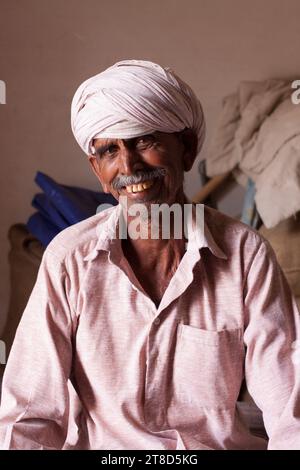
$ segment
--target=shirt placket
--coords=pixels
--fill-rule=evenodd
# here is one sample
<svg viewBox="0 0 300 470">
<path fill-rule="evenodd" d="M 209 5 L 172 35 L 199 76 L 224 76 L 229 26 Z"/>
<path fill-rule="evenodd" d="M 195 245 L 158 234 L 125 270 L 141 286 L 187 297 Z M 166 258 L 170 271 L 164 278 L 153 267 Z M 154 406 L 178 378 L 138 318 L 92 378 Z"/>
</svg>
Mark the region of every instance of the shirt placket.
<svg viewBox="0 0 300 470">
<path fill-rule="evenodd" d="M 178 300 L 193 280 L 193 267 L 200 257 L 199 251 L 187 251 L 163 297 L 158 309 L 155 308 L 154 304 L 151 312 L 153 319 L 150 327 L 148 336 L 145 387 L 145 403 L 144 407 L 145 417 L 145 422 L 150 429 L 157 430 L 167 426 L 167 421 L 166 416 L 170 392 L 169 389 L 170 385 L 169 383 L 175 348 L 176 346 L 177 330 L 178 324 L 183 322 L 183 313 L 177 309 Z"/>
</svg>

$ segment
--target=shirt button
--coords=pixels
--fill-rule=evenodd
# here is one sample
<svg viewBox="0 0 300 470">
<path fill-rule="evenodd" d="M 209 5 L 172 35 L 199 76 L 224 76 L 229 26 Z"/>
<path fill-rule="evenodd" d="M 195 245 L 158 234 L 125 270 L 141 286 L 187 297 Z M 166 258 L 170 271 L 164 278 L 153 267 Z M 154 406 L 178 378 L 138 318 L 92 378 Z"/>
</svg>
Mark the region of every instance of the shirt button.
<svg viewBox="0 0 300 470">
<path fill-rule="evenodd" d="M 158 318 L 157 317 L 154 321 L 154 324 L 158 325 L 160 323 L 160 319 Z"/>
</svg>

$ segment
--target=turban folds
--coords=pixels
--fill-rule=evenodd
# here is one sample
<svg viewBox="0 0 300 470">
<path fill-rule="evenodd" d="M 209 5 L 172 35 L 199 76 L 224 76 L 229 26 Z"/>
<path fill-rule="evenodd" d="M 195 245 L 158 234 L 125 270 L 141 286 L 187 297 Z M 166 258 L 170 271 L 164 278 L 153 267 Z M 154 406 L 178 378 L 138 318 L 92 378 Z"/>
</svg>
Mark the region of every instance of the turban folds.
<svg viewBox="0 0 300 470">
<path fill-rule="evenodd" d="M 198 145 L 197 150 L 199 154 L 203 144 L 205 133 L 205 122 L 201 104 L 190 87 L 184 82 L 168 67 L 162 67 L 150 61 L 136 60 L 124 60 L 117 63 L 82 83 L 77 90 L 72 101 L 71 114 L 71 120 L 72 130 L 78 143 L 86 154 L 91 154 L 93 139 L 100 138 L 132 138 L 158 131 L 168 133 L 178 132 L 186 128 L 192 128 L 198 137 Z"/>
</svg>

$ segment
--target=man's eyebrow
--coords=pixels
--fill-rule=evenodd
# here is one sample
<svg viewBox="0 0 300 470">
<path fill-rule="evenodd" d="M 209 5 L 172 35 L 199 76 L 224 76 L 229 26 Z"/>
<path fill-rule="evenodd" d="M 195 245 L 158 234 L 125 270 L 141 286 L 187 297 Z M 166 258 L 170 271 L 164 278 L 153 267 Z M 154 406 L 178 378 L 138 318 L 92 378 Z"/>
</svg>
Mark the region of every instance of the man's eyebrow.
<svg viewBox="0 0 300 470">
<path fill-rule="evenodd" d="M 112 139 L 106 144 L 104 144 L 100 145 L 97 149 L 95 147 L 95 152 L 100 156 L 104 154 L 112 145 L 116 145 L 118 144 L 117 139 Z M 155 130 L 154 132 L 146 134 L 141 136 L 131 138 L 121 139 L 126 143 L 128 143 L 137 141 L 140 137 L 149 137 L 149 136 L 154 138 L 157 137 L 157 133 Z"/>
<path fill-rule="evenodd" d="M 115 140 L 111 140 L 109 143 L 100 145 L 98 148 L 95 148 L 95 152 L 100 156 L 104 154 L 112 145 L 116 145 L 117 141 Z"/>
</svg>

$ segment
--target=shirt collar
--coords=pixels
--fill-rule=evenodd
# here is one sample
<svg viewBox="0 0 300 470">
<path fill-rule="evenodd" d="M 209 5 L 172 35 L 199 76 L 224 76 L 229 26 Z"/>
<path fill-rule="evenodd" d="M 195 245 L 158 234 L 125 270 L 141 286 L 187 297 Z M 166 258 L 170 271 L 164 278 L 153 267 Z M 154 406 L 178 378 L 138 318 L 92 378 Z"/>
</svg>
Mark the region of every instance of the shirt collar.
<svg viewBox="0 0 300 470">
<path fill-rule="evenodd" d="M 116 236 L 119 230 L 119 222 L 122 215 L 122 209 L 120 204 L 119 204 L 113 208 L 108 210 L 106 214 L 106 219 L 99 222 L 96 228 L 97 240 L 95 247 L 85 256 L 84 261 L 94 260 L 97 256 L 99 251 L 113 252 L 117 248 L 120 255 L 121 240 Z M 203 223 L 201 223 L 201 217 L 199 218 L 200 223 L 196 224 L 196 206 L 186 199 L 186 202 L 192 204 L 192 217 L 187 217 L 187 231 L 188 237 L 187 250 L 199 250 L 206 247 L 217 257 L 224 259 L 228 259 L 228 257 L 216 242 L 205 220 L 205 208 L 203 204 L 197 204 L 198 208 L 199 214 L 203 213 Z M 101 213 L 102 219 L 104 213 Z"/>
<path fill-rule="evenodd" d="M 121 206 L 119 203 L 118 205 L 101 213 L 100 214 L 101 219 L 97 225 L 96 229 L 97 241 L 95 247 L 85 256 L 84 261 L 88 261 L 93 260 L 97 257 L 99 251 L 106 251 L 110 252 L 114 246 L 118 245 L 120 242 L 119 238 L 116 236 L 119 224 L 119 217 L 122 216 Z M 106 217 L 103 221 L 103 219 L 106 215 Z"/>
<path fill-rule="evenodd" d="M 186 202 L 192 204 L 192 217 L 187 219 L 187 223 L 188 241 L 187 249 L 200 250 L 203 248 L 207 248 L 217 257 L 224 259 L 228 259 L 227 255 L 224 252 L 216 242 L 210 230 L 205 217 L 205 208 L 204 204 L 195 204 L 186 199 Z"/>
</svg>

